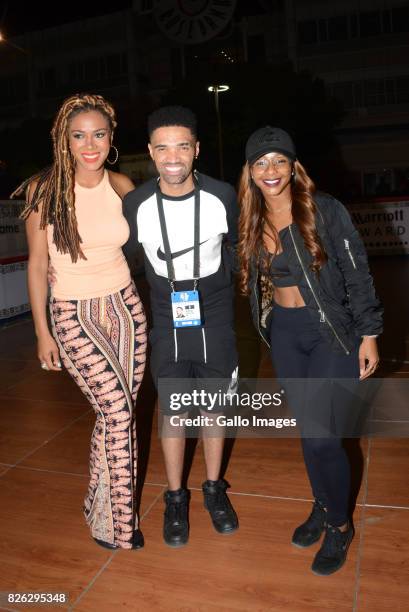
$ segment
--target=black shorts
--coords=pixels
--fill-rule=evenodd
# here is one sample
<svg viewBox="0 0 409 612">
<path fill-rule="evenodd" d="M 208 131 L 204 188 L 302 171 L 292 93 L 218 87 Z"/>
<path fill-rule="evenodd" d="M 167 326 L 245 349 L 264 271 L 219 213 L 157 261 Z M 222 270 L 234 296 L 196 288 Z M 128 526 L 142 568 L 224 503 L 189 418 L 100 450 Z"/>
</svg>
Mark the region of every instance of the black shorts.
<svg viewBox="0 0 409 612">
<path fill-rule="evenodd" d="M 171 329 L 154 327 L 149 334 L 151 349 L 150 367 L 154 382 L 157 388 L 159 378 L 210 379 L 217 378 L 231 380 L 237 378 L 238 361 L 235 334 L 231 326 L 219 326 L 221 327 L 185 328 Z M 165 407 L 161 406 L 162 412 L 168 413 Z"/>
</svg>

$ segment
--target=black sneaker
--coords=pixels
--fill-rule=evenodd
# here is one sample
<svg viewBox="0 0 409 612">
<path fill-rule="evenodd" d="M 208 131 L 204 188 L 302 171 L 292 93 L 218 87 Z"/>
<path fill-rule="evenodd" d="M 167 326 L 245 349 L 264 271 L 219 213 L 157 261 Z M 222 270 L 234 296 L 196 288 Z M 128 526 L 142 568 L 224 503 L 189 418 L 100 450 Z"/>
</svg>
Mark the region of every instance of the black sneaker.
<svg viewBox="0 0 409 612">
<path fill-rule="evenodd" d="M 307 520 L 295 529 L 292 539 L 292 544 L 298 547 L 309 547 L 320 539 L 321 535 L 325 528 L 327 514 L 322 503 L 318 500 L 314 500 L 313 507 L 311 513 Z"/>
<path fill-rule="evenodd" d="M 230 534 L 238 529 L 238 521 L 237 516 L 226 493 L 228 485 L 224 480 L 220 479 L 216 481 L 207 480 L 202 484 L 202 488 L 204 495 L 204 506 L 209 511 L 213 525 L 217 532 L 224 534 Z"/>
<path fill-rule="evenodd" d="M 188 511 L 189 493 L 186 489 L 181 488 L 176 491 L 166 491 L 164 495 L 164 499 L 166 506 L 164 516 L 163 536 L 166 543 L 172 547 L 180 547 L 184 545 L 188 542 L 189 534 Z"/>
<path fill-rule="evenodd" d="M 345 532 L 341 532 L 339 528 L 327 524 L 325 537 L 322 546 L 316 555 L 311 568 L 314 574 L 324 576 L 329 575 L 340 569 L 344 563 L 346 559 L 348 548 L 353 538 L 354 530 L 349 522 L 348 528 Z"/>
</svg>

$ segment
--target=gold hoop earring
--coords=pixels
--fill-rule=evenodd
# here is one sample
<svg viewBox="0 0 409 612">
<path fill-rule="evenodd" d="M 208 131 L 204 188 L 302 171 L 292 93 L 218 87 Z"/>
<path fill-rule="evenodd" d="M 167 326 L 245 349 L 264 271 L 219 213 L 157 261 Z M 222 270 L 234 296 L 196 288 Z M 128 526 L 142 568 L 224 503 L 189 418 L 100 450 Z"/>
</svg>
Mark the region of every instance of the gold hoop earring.
<svg viewBox="0 0 409 612">
<path fill-rule="evenodd" d="M 107 161 L 110 165 L 114 165 L 118 161 L 119 155 L 118 149 L 113 145 L 111 145 L 111 149 L 112 147 L 115 151 L 116 156 L 114 160 L 112 161 L 109 160 L 107 156 L 106 162 Z"/>
</svg>

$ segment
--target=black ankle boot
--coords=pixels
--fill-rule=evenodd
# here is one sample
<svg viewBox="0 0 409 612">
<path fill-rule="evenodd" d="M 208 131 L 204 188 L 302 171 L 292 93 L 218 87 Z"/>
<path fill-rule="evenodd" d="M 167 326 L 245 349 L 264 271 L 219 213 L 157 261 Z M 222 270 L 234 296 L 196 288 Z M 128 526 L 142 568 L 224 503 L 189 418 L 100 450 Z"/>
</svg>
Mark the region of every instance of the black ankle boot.
<svg viewBox="0 0 409 612">
<path fill-rule="evenodd" d="M 105 548 L 108 549 L 114 550 L 119 548 L 119 546 L 115 544 L 109 543 L 105 541 L 101 540 L 97 538 L 93 538 L 96 543 L 100 546 Z"/>
<path fill-rule="evenodd" d="M 216 481 L 207 480 L 202 484 L 202 488 L 204 496 L 204 506 L 209 511 L 213 525 L 217 532 L 224 534 L 232 533 L 238 529 L 238 521 L 237 516 L 226 493 L 228 485 L 224 480 L 220 479 Z"/>
<path fill-rule="evenodd" d="M 164 514 L 163 537 L 167 545 L 174 547 L 179 547 L 184 545 L 188 542 L 189 534 L 188 511 L 188 505 L 190 496 L 188 490 L 180 488 L 176 491 L 166 491 L 164 495 L 164 500 L 166 505 Z"/>
<path fill-rule="evenodd" d="M 322 503 L 318 500 L 314 500 L 313 507 L 311 513 L 307 520 L 295 529 L 292 539 L 292 544 L 298 547 L 307 547 L 318 541 L 320 539 L 321 535 L 325 528 L 327 514 Z"/>
<path fill-rule="evenodd" d="M 143 534 L 140 529 L 138 529 L 133 532 L 133 534 L 132 549 L 135 550 L 140 549 L 144 547 L 144 538 Z"/>
<path fill-rule="evenodd" d="M 349 546 L 353 538 L 354 532 L 353 526 L 349 523 L 346 531 L 342 532 L 338 527 L 334 527 L 330 525 L 326 525 L 326 534 L 322 546 L 316 555 L 311 568 L 314 574 L 323 576 L 332 574 L 341 568 L 345 562 Z"/>
</svg>

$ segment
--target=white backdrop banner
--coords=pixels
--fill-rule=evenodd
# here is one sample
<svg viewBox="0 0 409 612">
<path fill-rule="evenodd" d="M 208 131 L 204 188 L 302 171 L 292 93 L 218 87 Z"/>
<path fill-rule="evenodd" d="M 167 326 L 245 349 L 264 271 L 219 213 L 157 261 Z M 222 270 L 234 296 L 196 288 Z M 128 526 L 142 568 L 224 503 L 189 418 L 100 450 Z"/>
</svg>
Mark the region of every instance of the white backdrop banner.
<svg viewBox="0 0 409 612">
<path fill-rule="evenodd" d="M 401 254 L 409 254 L 409 200 L 403 199 L 387 199 L 369 203 L 350 204 L 348 207 L 355 225 L 360 232 L 369 255 L 374 254 L 382 254 L 386 255 Z"/>
<path fill-rule="evenodd" d="M 6 200 L 0 200 L 0 258 L 9 257 L 20 255 L 27 254 L 27 245 L 25 231 L 25 222 L 19 216 L 24 206 L 24 201 Z"/>
<path fill-rule="evenodd" d="M 22 256 L 13 260 L 11 257 L 7 264 L 6 259 L 0 259 L 0 320 L 15 316 L 30 311 L 30 306 L 28 297 L 27 282 L 27 256 Z"/>
<path fill-rule="evenodd" d="M 27 287 L 27 246 L 24 223 L 19 217 L 24 205 L 24 201 L 0 200 L 0 319 L 5 319 L 30 310 Z"/>
</svg>

